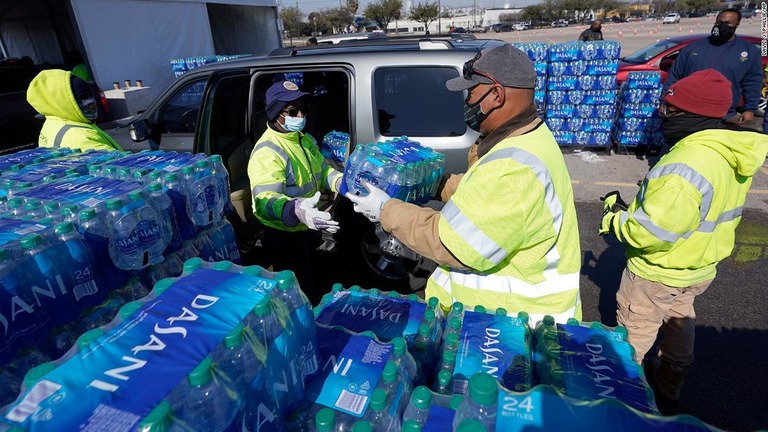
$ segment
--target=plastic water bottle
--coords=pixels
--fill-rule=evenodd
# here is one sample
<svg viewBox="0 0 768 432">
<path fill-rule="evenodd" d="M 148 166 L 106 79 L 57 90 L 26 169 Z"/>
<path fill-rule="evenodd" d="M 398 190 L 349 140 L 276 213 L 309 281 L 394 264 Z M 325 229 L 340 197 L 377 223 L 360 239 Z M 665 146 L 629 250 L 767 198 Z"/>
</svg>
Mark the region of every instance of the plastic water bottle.
<svg viewBox="0 0 768 432">
<path fill-rule="evenodd" d="M 336 424 L 336 415 L 335 411 L 331 409 L 326 407 L 319 410 L 316 414 L 314 418 L 314 422 L 310 430 L 312 432 L 336 432 L 338 428 Z"/>
<path fill-rule="evenodd" d="M 211 175 L 206 175 L 204 167 L 200 167 L 199 171 L 197 166 L 187 166 L 182 169 L 182 177 L 187 193 L 187 211 L 194 224 L 198 227 L 206 227 L 215 221 L 215 215 L 216 188 Z"/>
<path fill-rule="evenodd" d="M 446 316 L 446 322 L 450 322 L 451 318 L 455 317 L 456 316 L 460 318 L 462 318 L 463 317 L 464 307 L 463 303 L 459 302 L 454 302 L 451 307 L 451 308 Z"/>
<path fill-rule="evenodd" d="M 490 374 L 480 372 L 473 375 L 469 381 L 469 388 L 468 397 L 465 396 L 461 404 L 456 411 L 453 423 L 453 428 L 458 428 L 465 421 L 474 419 L 480 421 L 487 431 L 495 430 L 497 407 L 498 388 L 496 379 Z"/>
<path fill-rule="evenodd" d="M 101 304 L 106 299 L 108 292 L 101 287 L 101 279 L 93 252 L 86 241 L 75 229 L 74 225 L 70 222 L 62 222 L 56 226 L 54 231 L 59 241 L 55 248 L 61 259 L 67 262 L 66 273 L 69 278 L 75 300 L 81 309 Z"/>
<path fill-rule="evenodd" d="M 229 175 L 220 155 L 212 155 L 209 159 L 212 173 L 216 179 L 218 191 L 221 203 L 221 214 L 226 215 L 230 214 L 234 209 L 231 199 L 230 188 Z"/>
<path fill-rule="evenodd" d="M 166 235 L 170 240 L 163 254 L 170 254 L 182 248 L 182 242 L 178 220 L 176 212 L 170 197 L 165 192 L 161 183 L 151 183 L 146 189 L 150 199 L 154 208 L 158 210 L 162 216 L 163 223 L 161 225 L 166 231 Z"/>
<path fill-rule="evenodd" d="M 358 190 L 355 185 L 355 181 L 358 169 L 361 163 L 366 157 L 367 153 L 365 145 L 358 143 L 348 160 L 344 175 L 344 182 L 348 191 L 354 193 Z"/>
<path fill-rule="evenodd" d="M 126 270 L 140 270 L 154 264 L 161 262 L 163 258 L 163 252 L 167 246 L 169 239 L 162 227 L 159 214 L 147 204 L 142 193 L 138 191 L 134 191 L 128 194 L 128 203 L 119 198 L 107 201 L 106 207 L 108 211 L 107 218 L 111 230 L 110 247 L 110 255 L 118 268 Z"/>
<path fill-rule="evenodd" d="M 79 351 L 82 352 L 86 350 L 90 345 L 106 333 L 102 328 L 95 328 L 84 333 L 79 337 L 77 338 L 76 343 Z"/>
<path fill-rule="evenodd" d="M 403 414 L 403 422 L 414 421 L 423 427 L 424 427 L 429 416 L 429 411 L 432 399 L 432 393 L 426 386 L 418 386 L 413 392 L 406 408 Z"/>
<path fill-rule="evenodd" d="M 226 249 L 226 255 L 227 259 L 235 263 L 240 263 L 241 259 L 240 250 L 237 241 L 237 239 L 234 228 L 230 222 L 225 217 L 214 226 L 214 229 L 220 237 L 222 247 Z"/>
<path fill-rule="evenodd" d="M 92 208 L 81 211 L 78 217 L 79 221 L 78 223 L 79 231 L 85 239 L 92 251 L 96 260 L 96 264 L 101 275 L 99 287 L 108 293 L 117 289 L 125 284 L 129 277 L 128 273 L 121 270 L 116 267 L 109 253 L 109 232 L 107 228 L 99 217 L 95 209 Z"/>
<path fill-rule="evenodd" d="M 246 393 L 251 384 L 263 367 L 262 362 L 254 354 L 253 350 L 245 342 L 243 332 L 244 328 L 242 324 L 238 324 L 225 338 L 221 345 L 213 352 L 212 356 L 215 363 L 234 388 L 238 393 L 241 399 L 245 398 Z"/>
<path fill-rule="evenodd" d="M 363 418 L 368 421 L 374 430 L 379 431 L 400 430 L 399 418 L 393 417 L 387 408 L 388 393 L 382 388 L 376 388 L 373 392 L 366 412 Z"/>
<path fill-rule="evenodd" d="M 246 318 L 246 336 L 250 338 L 249 343 L 254 346 L 254 350 L 263 350 L 263 357 L 259 358 L 266 358 L 266 353 L 271 345 L 273 340 L 279 336 L 282 330 L 275 314 L 269 296 L 263 298 L 260 302 L 256 304 L 252 312 Z"/>
<path fill-rule="evenodd" d="M 32 387 L 43 378 L 43 377 L 57 368 L 57 364 L 53 362 L 45 362 L 29 369 L 23 378 L 22 391 L 26 391 Z"/>
<path fill-rule="evenodd" d="M 394 361 L 390 360 L 385 365 L 378 384 L 378 387 L 384 390 L 387 394 L 387 406 L 392 407 L 396 405 L 396 412 L 398 416 L 402 414 L 408 402 L 412 389 L 411 383 L 403 379 L 397 365 Z M 395 399 L 399 397 L 397 401 Z"/>
<path fill-rule="evenodd" d="M 407 350 L 407 342 L 401 337 L 396 337 L 391 340 L 393 347 L 393 352 L 391 357 L 399 369 L 404 371 L 407 379 L 413 383 L 419 383 L 424 380 L 420 375 L 417 363 L 411 354 Z"/>
<path fill-rule="evenodd" d="M 197 230 L 187 211 L 187 199 L 186 191 L 181 182 L 181 180 L 176 173 L 170 173 L 165 175 L 163 181 L 168 194 L 173 204 L 179 227 L 181 238 L 184 241 L 190 240 L 197 234 Z"/>
<path fill-rule="evenodd" d="M 486 427 L 482 421 L 475 419 L 468 419 L 461 422 L 455 430 L 458 432 L 490 432 L 494 430 Z"/>
<path fill-rule="evenodd" d="M 435 363 L 435 351 L 431 337 L 432 331 L 431 327 L 427 324 L 420 324 L 417 333 L 416 338 L 413 344 L 413 356 L 420 364 L 424 375 L 429 377 L 433 376 L 433 366 Z"/>
<path fill-rule="evenodd" d="M 162 401 L 138 424 L 137 432 L 167 432 L 173 429 L 174 424 L 173 415 L 170 404 L 166 401 Z"/>
<path fill-rule="evenodd" d="M 215 432 L 221 432 L 232 426 L 241 402 L 236 393 L 229 389 L 219 380 L 214 380 L 212 365 L 212 358 L 208 356 L 172 391 L 168 398 L 171 404 L 176 420 L 176 426 L 190 430 L 201 430 Z"/>
<path fill-rule="evenodd" d="M 367 420 L 359 420 L 354 423 L 352 427 L 352 432 L 373 432 L 374 428 L 371 422 Z"/>
<path fill-rule="evenodd" d="M 45 211 L 40 201 L 33 199 L 28 199 L 24 205 L 24 209 L 26 216 L 30 217 L 35 220 L 39 219 L 46 216 Z"/>
<path fill-rule="evenodd" d="M 3 311 L 5 326 L 5 337 L 0 343 L 1 352 L 0 363 L 5 364 L 6 360 L 10 360 L 11 353 L 15 352 L 24 339 L 33 341 L 41 339 L 48 331 L 44 321 L 46 317 L 42 311 L 31 312 L 36 305 L 34 293 L 29 289 L 29 284 L 26 280 L 21 269 L 5 248 L 0 248 L 0 301 L 4 305 L 10 305 L 15 304 L 19 311 L 12 313 L 11 307 Z M 24 335 L 22 340 L 17 337 Z M 7 353 L 10 358 L 5 358 Z"/>
</svg>

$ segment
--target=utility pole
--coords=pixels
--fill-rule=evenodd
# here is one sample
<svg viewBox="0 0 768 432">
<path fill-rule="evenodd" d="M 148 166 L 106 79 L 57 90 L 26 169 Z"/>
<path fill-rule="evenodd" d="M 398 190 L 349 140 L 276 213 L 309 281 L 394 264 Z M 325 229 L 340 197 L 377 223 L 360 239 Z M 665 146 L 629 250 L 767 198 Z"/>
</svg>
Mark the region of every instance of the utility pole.
<svg viewBox="0 0 768 432">
<path fill-rule="evenodd" d="M 438 0 L 438 34 L 440 34 L 442 33 L 441 24 L 441 16 L 442 14 L 441 9 L 441 5 L 440 0 Z"/>
<path fill-rule="evenodd" d="M 476 15 L 477 1 L 475 0 L 473 2 L 473 14 L 472 12 L 473 20 L 473 26 L 476 26 L 477 24 L 476 19 Z"/>
</svg>

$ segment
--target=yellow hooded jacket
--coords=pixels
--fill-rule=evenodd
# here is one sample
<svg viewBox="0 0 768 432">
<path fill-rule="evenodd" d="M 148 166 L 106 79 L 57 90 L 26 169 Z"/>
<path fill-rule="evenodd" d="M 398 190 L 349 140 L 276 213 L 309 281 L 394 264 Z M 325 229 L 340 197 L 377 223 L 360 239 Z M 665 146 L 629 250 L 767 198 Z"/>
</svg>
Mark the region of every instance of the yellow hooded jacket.
<svg viewBox="0 0 768 432">
<path fill-rule="evenodd" d="M 717 263 L 731 254 L 735 241 L 735 230 L 740 221 L 744 203 L 754 175 L 764 162 L 768 148 L 768 136 L 755 132 L 740 132 L 717 129 L 697 132 L 678 142 L 648 173 L 638 194 L 626 212 L 620 212 L 612 219 L 611 230 L 621 242 L 626 244 L 627 267 L 641 278 L 681 288 L 715 278 Z"/>
<path fill-rule="evenodd" d="M 124 150 L 110 136 L 86 118 L 76 101 L 72 91 L 70 80 L 73 73 L 63 70 L 44 70 L 33 79 L 27 91 L 27 99 L 31 106 L 47 118 L 39 136 L 39 147 L 64 147 L 83 150 L 91 150 L 120 151 Z"/>
</svg>

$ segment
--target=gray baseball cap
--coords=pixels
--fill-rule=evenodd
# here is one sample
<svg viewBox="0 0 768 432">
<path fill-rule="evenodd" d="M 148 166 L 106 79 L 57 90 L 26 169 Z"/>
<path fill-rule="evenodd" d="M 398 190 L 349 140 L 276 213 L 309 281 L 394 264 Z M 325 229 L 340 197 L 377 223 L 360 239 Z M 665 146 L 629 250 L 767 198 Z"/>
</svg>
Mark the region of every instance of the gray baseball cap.
<svg viewBox="0 0 768 432">
<path fill-rule="evenodd" d="M 533 63 L 525 53 L 509 44 L 504 45 L 483 50 L 472 59 L 464 64 L 463 76 L 451 79 L 446 82 L 446 88 L 450 91 L 462 91 L 473 87 L 479 84 L 494 84 L 494 80 L 504 87 L 535 89 L 536 75 Z"/>
</svg>

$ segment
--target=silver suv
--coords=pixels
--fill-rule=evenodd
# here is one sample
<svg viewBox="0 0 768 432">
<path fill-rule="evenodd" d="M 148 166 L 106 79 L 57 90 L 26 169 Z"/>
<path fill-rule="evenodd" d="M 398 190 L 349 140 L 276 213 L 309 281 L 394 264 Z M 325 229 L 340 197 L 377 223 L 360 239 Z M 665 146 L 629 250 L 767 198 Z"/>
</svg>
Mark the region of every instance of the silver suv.
<svg viewBox="0 0 768 432">
<path fill-rule="evenodd" d="M 236 226 L 243 239 L 252 238 L 251 231 L 259 228 L 251 213 L 251 199 L 247 174 L 248 158 L 255 143 L 267 127 L 264 98 L 267 89 L 275 80 L 292 79 L 303 91 L 313 94 L 305 130 L 319 141 L 331 130 L 350 133 L 351 143 L 368 143 L 406 136 L 445 154 L 447 172 L 464 172 L 467 166 L 467 150 L 478 137 L 478 133 L 468 128 L 463 121 L 463 93 L 448 92 L 444 84 L 447 80 L 460 75 L 464 63 L 482 49 L 505 43 L 489 39 L 477 40 L 471 35 L 453 35 L 449 37 L 389 38 L 348 42 L 335 45 L 281 48 L 265 56 L 239 59 L 198 68 L 184 74 L 129 126 L 132 141 L 125 139 L 127 128 L 109 130 L 127 150 L 136 151 L 148 148 L 221 154 L 230 173 L 232 197 L 241 219 Z M 366 221 L 350 211 L 347 200 L 337 199 L 334 206 L 343 227 L 339 243 L 343 243 L 345 235 L 357 244 L 354 249 L 360 256 L 360 238 L 368 265 L 382 277 L 403 279 L 419 263 L 404 263 L 393 256 L 378 253 L 379 239 Z M 363 229 L 369 231 L 368 236 L 361 236 Z"/>
</svg>

